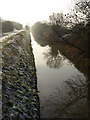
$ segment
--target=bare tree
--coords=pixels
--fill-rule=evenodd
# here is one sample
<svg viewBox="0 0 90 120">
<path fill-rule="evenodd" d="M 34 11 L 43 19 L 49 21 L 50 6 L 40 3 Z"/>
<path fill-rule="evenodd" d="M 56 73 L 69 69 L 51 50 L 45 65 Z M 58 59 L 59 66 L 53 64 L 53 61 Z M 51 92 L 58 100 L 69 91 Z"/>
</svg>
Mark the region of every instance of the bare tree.
<svg viewBox="0 0 90 120">
<path fill-rule="evenodd" d="M 81 24 L 81 23 L 85 25 L 86 24 L 90 21 L 90 0 L 84 0 L 86 1 L 82 1 L 76 2 L 75 6 L 71 11 L 71 12 L 65 15 L 62 13 L 53 13 L 53 15 L 49 16 L 49 19 L 52 24 L 59 25 L 62 27 L 66 27 L 64 26 L 68 27 L 72 27 L 76 25 L 77 24 Z"/>
</svg>

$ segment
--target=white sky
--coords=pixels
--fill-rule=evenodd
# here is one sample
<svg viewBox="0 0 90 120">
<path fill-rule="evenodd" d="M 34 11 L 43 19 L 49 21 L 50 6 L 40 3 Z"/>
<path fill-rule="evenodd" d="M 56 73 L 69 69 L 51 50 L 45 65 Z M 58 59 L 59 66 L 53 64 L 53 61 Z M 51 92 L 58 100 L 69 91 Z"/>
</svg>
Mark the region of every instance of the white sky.
<svg viewBox="0 0 90 120">
<path fill-rule="evenodd" d="M 30 25 L 31 25 L 38 21 L 44 20 L 48 20 L 49 16 L 50 15 L 54 12 L 68 12 L 68 8 L 69 10 L 72 6 L 72 1 L 74 0 L 0 0 L 0 17 L 6 20 L 10 20 L 19 22 L 25 25 L 25 24 L 30 23 Z"/>
</svg>

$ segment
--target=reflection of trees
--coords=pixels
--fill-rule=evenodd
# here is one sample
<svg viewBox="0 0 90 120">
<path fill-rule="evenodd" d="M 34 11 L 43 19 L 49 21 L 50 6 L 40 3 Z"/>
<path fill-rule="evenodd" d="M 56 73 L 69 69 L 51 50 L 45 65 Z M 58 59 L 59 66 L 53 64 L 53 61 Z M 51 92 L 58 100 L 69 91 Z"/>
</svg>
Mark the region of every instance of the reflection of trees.
<svg viewBox="0 0 90 120">
<path fill-rule="evenodd" d="M 65 58 L 60 54 L 57 48 L 53 47 L 50 47 L 52 48 L 48 51 L 50 52 L 44 53 L 44 56 L 47 61 L 47 65 L 51 68 L 55 68 L 56 69 L 57 68 L 58 69 L 63 65 L 64 61 Z"/>
<path fill-rule="evenodd" d="M 66 81 L 65 80 L 65 84 L 63 85 L 65 85 L 63 89 L 59 88 L 57 90 L 54 95 L 50 96 L 50 100 L 49 98 L 47 105 L 48 103 L 48 106 L 51 106 L 52 110 L 50 111 L 55 113 L 54 114 L 55 116 L 53 117 L 61 117 L 59 118 L 67 117 L 71 117 L 75 118 L 76 116 L 76 118 L 81 117 L 87 117 L 88 115 L 88 103 L 87 99 L 88 95 L 88 85 L 87 81 L 83 76 L 79 75 L 78 75 L 74 77 L 73 78 Z"/>
<path fill-rule="evenodd" d="M 33 32 L 33 34 L 32 34 L 34 38 L 34 39 L 40 46 L 44 47 L 49 44 L 48 43 L 48 42 L 44 40 L 43 39 L 41 35 Z"/>
<path fill-rule="evenodd" d="M 51 38 L 48 39 L 50 40 L 45 39 L 46 38 L 43 34 L 44 37 L 44 40 L 41 34 L 37 34 L 36 32 L 32 32 L 34 38 L 37 43 L 41 46 L 46 47 L 44 46 L 49 45 L 50 49 L 49 52 L 44 53 L 44 56 L 47 61 L 47 65 L 51 68 L 53 68 L 57 69 L 55 68 L 59 69 L 63 64 L 65 59 L 59 52 L 59 51 L 53 42 L 49 42 L 51 41 Z"/>
</svg>

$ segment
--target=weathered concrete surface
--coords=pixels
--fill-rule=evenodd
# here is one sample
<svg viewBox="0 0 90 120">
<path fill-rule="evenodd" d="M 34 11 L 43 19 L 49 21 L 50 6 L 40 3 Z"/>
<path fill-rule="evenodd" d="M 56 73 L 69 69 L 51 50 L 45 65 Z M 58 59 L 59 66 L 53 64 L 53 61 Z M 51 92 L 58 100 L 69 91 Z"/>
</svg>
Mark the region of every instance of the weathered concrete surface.
<svg viewBox="0 0 90 120">
<path fill-rule="evenodd" d="M 38 120 L 39 118 L 39 101 L 37 87 L 37 81 L 36 70 L 34 60 L 34 56 L 33 56 L 31 44 L 30 35 L 29 31 L 24 31 L 10 38 L 5 42 L 1 44 L 3 44 L 2 51 L 3 64 L 2 65 L 2 101 L 3 105 L 2 106 L 2 116 L 3 116 L 2 120 Z"/>
</svg>

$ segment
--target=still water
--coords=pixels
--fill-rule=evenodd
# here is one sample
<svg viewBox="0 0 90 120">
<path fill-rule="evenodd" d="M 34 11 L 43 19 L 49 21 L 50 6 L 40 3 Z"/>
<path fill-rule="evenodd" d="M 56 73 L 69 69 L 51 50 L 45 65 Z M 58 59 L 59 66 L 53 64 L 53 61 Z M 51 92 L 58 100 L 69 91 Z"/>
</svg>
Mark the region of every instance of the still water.
<svg viewBox="0 0 90 120">
<path fill-rule="evenodd" d="M 52 51 L 51 47 L 48 45 L 44 46 L 40 46 L 35 40 L 31 34 L 32 45 L 35 61 L 37 72 L 37 76 L 38 86 L 40 101 L 40 114 L 41 118 L 56 118 L 63 117 L 61 118 L 68 117 L 75 117 L 75 114 L 82 109 L 82 105 L 81 107 L 80 104 L 85 102 L 86 100 L 87 102 L 86 96 L 85 98 L 81 97 L 76 97 L 79 95 L 74 96 L 74 94 L 75 92 L 79 93 L 81 92 L 79 88 L 78 87 L 79 86 L 83 84 L 86 85 L 86 79 L 84 75 L 78 70 L 75 68 L 74 64 L 70 61 L 64 56 L 63 56 L 59 50 L 58 49 L 56 55 L 54 49 L 52 53 Z M 76 107 L 76 103 L 70 106 L 65 109 L 65 107 L 61 107 L 67 104 L 68 106 L 70 100 L 73 103 L 72 101 L 78 101 L 77 105 Z M 86 104 L 83 106 L 85 109 L 85 110 L 87 109 L 87 105 Z M 77 90 L 79 91 L 74 91 L 70 89 L 77 89 L 75 90 L 79 89 Z M 73 112 L 72 115 L 70 110 L 71 108 Z M 85 95 L 87 94 L 86 91 L 86 87 L 85 90 Z M 85 117 L 87 117 L 86 112 L 84 116 Z M 73 88 L 71 87 L 74 86 L 78 88 Z M 81 111 L 81 113 L 82 115 L 84 111 Z M 79 110 L 77 106 L 79 106 L 80 109 Z M 80 117 L 80 115 L 76 115 L 78 117 Z M 76 83 L 75 84 L 75 85 L 72 84 Z M 69 86 L 69 87 L 66 86 L 70 85 Z M 67 97 L 70 96 L 70 98 Z M 83 99 L 83 100 L 80 99 L 84 98 Z M 61 112 L 64 111 L 63 113 Z M 65 85 L 65 81 L 66 83 Z M 61 91 L 63 92 L 60 92 Z M 62 100 L 63 99 L 65 100 Z"/>
</svg>

